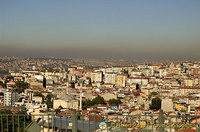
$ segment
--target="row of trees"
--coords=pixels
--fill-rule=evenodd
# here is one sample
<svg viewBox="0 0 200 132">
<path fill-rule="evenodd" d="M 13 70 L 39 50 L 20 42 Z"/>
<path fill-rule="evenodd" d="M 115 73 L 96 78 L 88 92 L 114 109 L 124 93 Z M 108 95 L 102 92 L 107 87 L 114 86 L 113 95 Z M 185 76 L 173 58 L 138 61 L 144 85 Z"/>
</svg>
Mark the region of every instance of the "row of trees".
<svg viewBox="0 0 200 132">
<path fill-rule="evenodd" d="M 21 93 L 25 91 L 23 90 L 30 88 L 30 84 L 26 82 L 21 81 L 17 81 L 16 80 L 15 85 L 12 86 L 12 87 L 17 89 L 18 93 Z M 6 87 L 6 84 L 1 81 L 0 82 L 0 86 L 4 88 Z"/>
<path fill-rule="evenodd" d="M 88 99 L 87 99 L 82 102 L 83 108 L 84 110 L 91 107 L 92 106 L 96 104 L 105 104 L 105 101 L 103 97 L 99 96 L 98 96 L 92 100 Z"/>
<path fill-rule="evenodd" d="M 87 99 L 81 103 L 83 103 L 83 108 L 84 110 L 91 107 L 91 106 L 101 104 L 106 104 L 106 103 L 103 97 L 99 96 L 97 96 L 97 97 L 91 100 L 89 99 Z M 110 99 L 109 102 L 109 104 L 113 104 L 118 105 L 122 103 L 121 100 L 117 99 Z"/>
<path fill-rule="evenodd" d="M 103 97 L 99 96 L 98 96 L 92 100 L 86 99 L 88 100 L 83 101 L 83 109 L 85 109 L 89 108 L 94 105 L 101 104 L 105 104 L 105 101 Z M 153 97 L 152 102 L 150 106 L 150 109 L 157 109 L 157 110 L 161 108 L 161 99 L 157 97 L 158 98 L 154 98 Z M 122 103 L 121 100 L 117 99 L 110 99 L 109 102 L 110 105 L 118 105 Z"/>
<path fill-rule="evenodd" d="M 87 99 L 82 102 L 83 104 L 83 108 L 84 110 L 91 107 L 91 106 L 101 104 L 106 104 L 106 103 L 103 97 L 99 96 L 97 96 L 97 97 L 91 100 L 89 99 Z M 42 103 L 46 103 L 48 108 L 53 108 L 53 99 L 52 101 L 53 96 L 50 92 L 46 97 L 39 92 L 35 92 L 34 95 L 35 96 L 43 97 L 42 98 Z M 154 98 L 153 97 L 152 102 L 150 106 L 150 109 L 157 109 L 157 110 L 161 108 L 161 99 L 157 97 L 158 98 Z M 118 105 L 122 103 L 120 99 L 111 99 L 108 101 L 110 105 Z M 153 95 L 155 94 L 157 93 L 153 93 Z"/>
<path fill-rule="evenodd" d="M 110 105 L 118 105 L 122 103 L 120 99 L 110 99 L 109 102 Z"/>
<path fill-rule="evenodd" d="M 6 88 L 5 82 L 4 84 L 1 80 L 0 82 L 0 86 L 4 88 L 5 86 Z"/>
<path fill-rule="evenodd" d="M 17 89 L 18 93 L 20 93 L 24 92 L 24 90 L 29 88 L 30 86 L 30 84 L 26 82 L 20 81 L 16 81 L 14 86 L 13 87 Z"/>
<path fill-rule="evenodd" d="M 88 100 L 83 101 L 83 109 L 86 109 L 96 104 L 106 104 L 104 98 L 100 96 L 98 96 L 92 100 L 86 99 Z M 53 95 L 52 94 L 48 94 L 45 98 L 40 92 L 36 92 L 35 91 L 34 96 L 38 96 L 42 97 L 42 103 L 46 103 L 48 108 L 52 108 L 53 107 L 53 103 L 52 99 Z M 18 90 L 18 93 L 20 93 L 24 92 L 24 90 L 30 87 L 30 84 L 22 81 L 16 81 L 14 86 L 12 86 Z M 153 100 L 152 98 L 152 102 L 150 106 L 150 109 L 160 109 L 161 107 L 161 99 L 159 98 L 154 98 Z M 113 104 L 118 105 L 122 103 L 121 100 L 117 99 L 110 99 L 109 102 L 109 104 Z M 150 97 L 154 95 L 158 95 L 158 93 L 156 92 L 152 92 L 150 96 Z M 3 87 L 7 86 L 1 81 L 0 80 L 0 85 Z M 140 89 L 139 84 L 136 85 L 136 90 L 139 90 Z"/>
</svg>

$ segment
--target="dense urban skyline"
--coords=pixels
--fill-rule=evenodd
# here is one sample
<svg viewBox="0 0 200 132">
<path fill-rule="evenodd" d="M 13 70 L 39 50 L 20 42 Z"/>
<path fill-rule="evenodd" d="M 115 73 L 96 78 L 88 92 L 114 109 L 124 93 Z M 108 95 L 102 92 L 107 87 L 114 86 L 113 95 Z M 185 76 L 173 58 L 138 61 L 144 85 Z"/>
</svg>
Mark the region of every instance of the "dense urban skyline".
<svg viewBox="0 0 200 132">
<path fill-rule="evenodd" d="M 93 132 L 114 132 L 121 131 L 132 132 L 155 131 L 161 132 L 168 131 L 185 132 L 187 131 L 196 132 L 200 130 L 200 56 L 199 52 L 200 46 L 200 1 L 196 0 L 100 0 L 6 0 L 0 0 L 0 118 L 0 131 L 10 132 L 11 131 L 21 131 L 48 132 L 52 131 Z"/>
<path fill-rule="evenodd" d="M 193 0 L 189 1 L 184 0 L 180 1 L 171 0 L 167 1 L 128 0 L 128 1 L 113 0 L 93 1 L 88 0 L 84 1 L 79 0 L 75 1 L 70 1 L 62 0 L 58 1 L 46 0 L 32 0 L 28 1 L 24 0 L 17 1 L 9 0 L 2 0 L 0 3 L 0 16 L 1 20 L 0 25 L 0 56 L 14 56 L 37 57 L 53 56 L 60 57 L 82 57 L 105 58 L 127 58 L 156 59 L 193 59 L 198 60 L 200 57 L 199 51 L 200 47 L 200 19 L 199 15 L 200 9 L 200 1 Z"/>
<path fill-rule="evenodd" d="M 129 132 L 141 132 L 147 130 L 157 131 L 161 132 L 168 131 L 188 131 L 197 132 L 199 128 L 200 116 L 200 61 L 194 61 L 175 62 L 161 63 L 154 63 L 150 64 L 138 63 L 129 65 L 115 66 L 113 61 L 108 64 L 105 60 L 101 65 L 98 59 L 88 60 L 74 59 L 42 58 L 0 57 L 0 110 L 1 118 L 0 123 L 5 125 L 1 126 L 1 132 L 3 128 L 8 131 L 19 129 L 23 131 L 23 128 L 29 128 L 33 121 L 43 131 L 59 131 L 70 130 L 77 132 L 76 128 L 81 132 L 98 132 L 102 130 L 102 124 L 106 125 L 103 129 L 109 129 L 104 132 L 128 129 Z M 78 117 L 80 112 L 81 119 L 77 118 L 77 123 L 71 119 Z M 49 121 L 49 116 L 53 116 L 55 123 Z M 98 125 L 96 127 L 91 123 L 87 122 L 94 122 Z M 124 63 L 118 59 L 118 64 Z M 162 125 L 162 129 L 159 129 L 158 125 Z M 17 127 L 16 123 L 23 124 Z M 65 126 L 61 127 L 60 124 L 66 124 Z M 83 125 L 84 123 L 84 127 L 77 127 Z M 13 127 L 5 127 L 9 125 Z M 69 123 L 72 123 L 73 128 Z"/>
</svg>

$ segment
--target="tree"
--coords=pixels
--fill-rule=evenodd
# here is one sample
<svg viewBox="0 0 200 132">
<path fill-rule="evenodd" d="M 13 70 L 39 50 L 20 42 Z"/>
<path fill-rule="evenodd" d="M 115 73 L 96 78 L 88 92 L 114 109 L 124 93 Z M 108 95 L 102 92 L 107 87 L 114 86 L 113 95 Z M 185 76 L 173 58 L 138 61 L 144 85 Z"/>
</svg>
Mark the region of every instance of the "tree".
<svg viewBox="0 0 200 132">
<path fill-rule="evenodd" d="M 158 98 L 154 98 L 153 97 L 152 102 L 150 106 L 150 109 L 156 109 L 157 110 L 161 108 L 161 99 L 157 97 Z"/>
<path fill-rule="evenodd" d="M 60 110 L 64 108 L 60 105 L 57 109 L 55 109 L 56 114 L 60 113 L 62 111 Z"/>
<path fill-rule="evenodd" d="M 61 111 L 59 108 L 57 109 L 55 109 L 56 114 L 60 113 Z"/>
<path fill-rule="evenodd" d="M 45 99 L 46 100 L 45 103 L 47 104 L 47 108 L 53 108 L 53 101 L 51 99 L 53 98 L 53 94 L 49 93 L 49 95 L 48 93 Z M 43 97 L 44 99 L 44 96 Z"/>
<path fill-rule="evenodd" d="M 139 94 L 141 93 L 136 93 L 135 95 L 136 97 L 141 95 Z"/>
<path fill-rule="evenodd" d="M 145 104 L 142 104 L 141 107 L 144 108 L 145 106 Z"/>
<path fill-rule="evenodd" d="M 83 108 L 85 110 L 90 107 L 93 106 L 93 102 L 91 100 L 87 99 L 82 102 Z"/>
<path fill-rule="evenodd" d="M 92 100 L 93 104 L 105 104 L 104 98 L 100 96 L 98 96 Z"/>
<path fill-rule="evenodd" d="M 136 84 L 136 90 L 140 90 L 140 88 L 139 84 Z"/>
<path fill-rule="evenodd" d="M 158 93 L 156 92 L 151 92 L 151 95 L 158 95 Z"/>
<path fill-rule="evenodd" d="M 133 68 L 132 71 L 136 71 L 138 69 Z"/>
<path fill-rule="evenodd" d="M 124 69 L 123 73 L 124 72 L 126 74 L 128 74 L 128 71 Z"/>
<path fill-rule="evenodd" d="M 83 106 L 83 108 L 84 110 L 91 107 L 92 106 L 98 104 L 105 104 L 104 98 L 100 96 L 98 96 L 92 100 L 86 99 L 86 100 L 82 102 Z"/>
<path fill-rule="evenodd" d="M 4 96 L 4 93 L 2 92 L 0 92 L 0 96 Z"/>
<path fill-rule="evenodd" d="M 46 97 L 46 100 L 51 100 L 52 97 L 53 99 L 53 94 L 49 93 L 48 93 Z"/>
<path fill-rule="evenodd" d="M 19 93 L 25 92 L 24 91 L 24 90 L 29 88 L 30 86 L 30 84 L 22 81 L 16 81 L 14 86 L 12 87 L 17 88 L 18 92 Z"/>
<path fill-rule="evenodd" d="M 150 97 L 150 98 L 154 95 L 158 95 L 158 93 L 156 92 L 151 92 Z"/>
<path fill-rule="evenodd" d="M 113 104 L 118 105 L 122 103 L 120 99 L 110 99 L 109 102 L 110 106 L 111 105 Z"/>
<path fill-rule="evenodd" d="M 142 72 L 141 75 L 142 76 L 144 77 L 145 76 Z"/>
<path fill-rule="evenodd" d="M 1 80 L 0 83 L 0 87 L 1 85 L 4 89 L 5 85 Z"/>
<path fill-rule="evenodd" d="M 47 104 L 47 108 L 53 108 L 53 101 L 49 100 L 48 99 L 45 103 Z"/>
<path fill-rule="evenodd" d="M 34 96 L 44 97 L 42 96 L 45 96 L 41 94 L 43 93 L 38 92 L 34 92 Z"/>
</svg>

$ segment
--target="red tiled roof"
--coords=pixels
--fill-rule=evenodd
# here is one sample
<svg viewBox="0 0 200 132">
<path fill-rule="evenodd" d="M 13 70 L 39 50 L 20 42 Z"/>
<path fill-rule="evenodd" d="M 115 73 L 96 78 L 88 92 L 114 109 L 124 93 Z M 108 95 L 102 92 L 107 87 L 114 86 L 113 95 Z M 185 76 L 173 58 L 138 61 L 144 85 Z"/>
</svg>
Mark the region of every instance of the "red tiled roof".
<svg viewBox="0 0 200 132">
<path fill-rule="evenodd" d="M 74 71 L 84 72 L 82 71 L 87 72 L 92 72 L 96 70 L 94 69 L 77 69 Z"/>
<path fill-rule="evenodd" d="M 192 129 L 183 129 L 185 130 L 181 129 L 178 129 L 177 132 L 198 132 L 196 130 Z"/>
</svg>

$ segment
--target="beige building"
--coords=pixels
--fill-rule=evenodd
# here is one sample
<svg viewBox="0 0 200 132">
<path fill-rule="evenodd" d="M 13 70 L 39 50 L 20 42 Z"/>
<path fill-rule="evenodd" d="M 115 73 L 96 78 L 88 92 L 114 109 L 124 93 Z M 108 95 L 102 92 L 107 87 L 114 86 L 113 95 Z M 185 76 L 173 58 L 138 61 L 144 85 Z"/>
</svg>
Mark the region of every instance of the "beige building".
<svg viewBox="0 0 200 132">
<path fill-rule="evenodd" d="M 193 80 L 191 79 L 185 79 L 184 82 L 185 82 L 185 86 L 187 86 L 192 87 L 193 85 Z"/>
<path fill-rule="evenodd" d="M 29 82 L 30 86 L 30 88 L 43 88 L 43 82 Z"/>
<path fill-rule="evenodd" d="M 126 85 L 125 81 L 126 83 L 126 76 L 122 74 L 118 74 L 117 76 L 116 85 L 118 87 L 125 87 Z"/>
<path fill-rule="evenodd" d="M 173 104 L 172 100 L 168 98 L 164 98 L 164 100 L 163 98 L 161 104 L 161 108 L 164 112 L 168 112 L 173 111 Z"/>
<path fill-rule="evenodd" d="M 109 83 L 114 84 L 116 83 L 116 80 L 117 74 L 116 74 L 112 72 L 109 72 L 105 73 L 105 83 Z"/>
<path fill-rule="evenodd" d="M 78 108 L 78 100 L 67 101 L 59 99 L 58 100 L 54 100 L 53 103 L 53 108 L 56 109 L 60 107 L 61 106 L 63 108 L 74 109 L 78 110 L 79 106 Z"/>
<path fill-rule="evenodd" d="M 91 75 L 91 81 L 95 83 L 98 82 L 102 82 L 103 76 L 103 75 L 102 71 L 96 71 L 98 72 L 93 72 Z"/>
<path fill-rule="evenodd" d="M 57 97 L 55 98 L 60 98 L 63 94 L 67 94 L 67 90 L 63 88 L 56 88 L 58 89 L 54 89 L 53 94 Z"/>
</svg>

